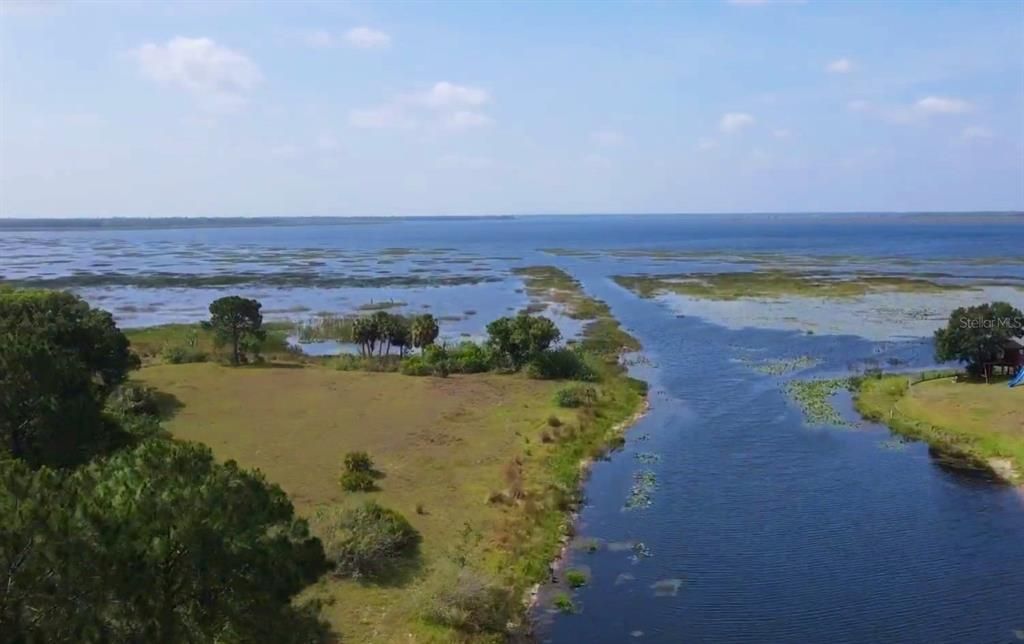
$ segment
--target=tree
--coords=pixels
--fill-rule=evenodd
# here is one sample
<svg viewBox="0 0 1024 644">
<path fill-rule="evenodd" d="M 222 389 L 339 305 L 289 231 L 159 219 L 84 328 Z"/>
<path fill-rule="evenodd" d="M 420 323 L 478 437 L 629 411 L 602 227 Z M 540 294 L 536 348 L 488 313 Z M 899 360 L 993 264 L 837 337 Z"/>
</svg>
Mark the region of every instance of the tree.
<svg viewBox="0 0 1024 644">
<path fill-rule="evenodd" d="M 128 341 L 107 312 L 93 309 L 78 297 L 67 293 L 45 291 L 0 289 L 0 454 L 23 460 L 31 467 L 46 465 L 65 467 L 83 462 L 93 455 L 121 444 L 125 434 L 102 414 L 105 400 L 114 387 L 125 379 L 129 370 L 138 366 L 138 360 L 128 349 Z"/>
<path fill-rule="evenodd" d="M 320 624 L 290 605 L 297 592 L 323 572 L 326 564 L 320 542 L 309 535 L 305 522 L 295 519 L 293 508 L 281 488 L 267 483 L 260 474 L 242 470 L 232 461 L 219 465 L 206 447 L 156 438 L 83 467 L 63 477 L 46 467 L 34 472 L 16 461 L 0 462 L 0 588 L 0 632 L 13 635 L 15 641 L 142 641 L 165 642 L 208 641 L 313 641 Z"/>
<path fill-rule="evenodd" d="M 375 319 L 371 317 L 358 317 L 353 322 L 353 340 L 360 345 L 360 353 L 365 356 L 371 356 L 377 343 L 380 339 L 380 331 Z"/>
<path fill-rule="evenodd" d="M 413 347 L 421 349 L 434 343 L 439 335 L 439 326 L 437 321 L 432 314 L 423 314 L 413 318 L 410 329 L 410 340 Z"/>
<path fill-rule="evenodd" d="M 378 347 L 378 355 L 385 353 L 390 354 L 391 340 L 396 325 L 395 316 L 385 311 L 377 311 L 370 316 L 372 324 L 377 331 Z"/>
<path fill-rule="evenodd" d="M 548 318 L 541 316 L 530 316 L 523 313 L 513 317 L 502 317 L 487 325 L 488 344 L 500 358 L 513 368 L 517 370 L 539 353 L 545 350 L 560 339 L 560 332 L 555 324 Z"/>
<path fill-rule="evenodd" d="M 235 296 L 227 296 L 213 301 L 209 307 L 211 318 L 208 323 L 215 333 L 215 339 L 218 345 L 228 344 L 232 347 L 231 364 L 238 365 L 245 361 L 244 347 L 248 347 L 258 354 L 258 343 L 264 340 L 267 335 L 262 327 L 261 303 L 257 300 Z"/>
<path fill-rule="evenodd" d="M 408 348 L 411 343 L 411 330 L 409 321 L 405 318 L 400 316 L 393 316 L 392 324 L 389 330 L 389 335 L 388 340 L 390 345 L 398 348 L 400 357 L 404 357 Z"/>
<path fill-rule="evenodd" d="M 32 336 L 45 342 L 54 354 L 59 353 L 82 364 L 83 368 L 94 374 L 97 385 L 106 393 L 125 380 L 130 371 L 139 367 L 139 358 L 130 351 L 128 338 L 118 329 L 109 312 L 92 308 L 82 299 L 71 293 L 45 290 L 0 288 L 0 336 L 11 334 L 20 338 Z"/>
<path fill-rule="evenodd" d="M 938 361 L 958 361 L 966 364 L 969 372 L 975 375 L 981 374 L 985 363 L 998 358 L 1010 340 L 1024 337 L 1024 313 L 1005 302 L 996 302 L 977 306 L 957 308 L 951 315 L 946 328 L 935 331 L 935 354 Z"/>
</svg>

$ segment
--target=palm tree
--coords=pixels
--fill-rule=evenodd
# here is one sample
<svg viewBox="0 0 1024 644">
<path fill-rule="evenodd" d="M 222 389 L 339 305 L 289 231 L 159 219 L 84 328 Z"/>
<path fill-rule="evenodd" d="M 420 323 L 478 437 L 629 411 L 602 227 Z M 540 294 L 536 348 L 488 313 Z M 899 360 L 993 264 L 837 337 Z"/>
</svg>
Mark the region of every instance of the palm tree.
<svg viewBox="0 0 1024 644">
<path fill-rule="evenodd" d="M 352 328 L 353 339 L 360 345 L 360 351 L 362 355 L 367 356 L 372 355 L 375 345 L 380 338 L 380 333 L 376 321 L 371 317 L 359 317 L 354 320 Z"/>
<path fill-rule="evenodd" d="M 412 346 L 421 349 L 434 343 L 439 334 L 439 327 L 435 318 L 430 314 L 424 314 L 415 317 L 411 324 L 411 329 L 410 338 Z"/>
<path fill-rule="evenodd" d="M 400 357 L 404 357 L 407 349 L 411 342 L 411 330 L 409 321 L 405 318 L 400 316 L 393 316 L 389 337 L 389 344 L 398 348 Z"/>
</svg>

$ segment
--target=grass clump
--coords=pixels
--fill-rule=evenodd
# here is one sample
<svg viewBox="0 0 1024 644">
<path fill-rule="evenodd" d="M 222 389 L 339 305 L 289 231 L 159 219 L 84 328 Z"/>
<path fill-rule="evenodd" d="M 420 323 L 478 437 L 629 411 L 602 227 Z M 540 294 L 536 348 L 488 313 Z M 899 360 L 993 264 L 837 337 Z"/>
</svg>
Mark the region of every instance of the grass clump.
<svg viewBox="0 0 1024 644">
<path fill-rule="evenodd" d="M 421 538 L 419 532 L 399 513 L 383 507 L 371 500 L 353 509 L 340 511 L 336 509 L 321 512 L 314 519 L 328 558 L 333 564 L 335 573 L 341 576 L 356 578 L 378 578 L 384 576 L 400 563 L 417 554 Z"/>
<path fill-rule="evenodd" d="M 344 460 L 343 472 L 340 477 L 340 483 L 343 489 L 350 492 L 369 492 L 377 489 L 376 483 L 379 473 L 374 470 L 372 460 L 366 452 L 360 451 L 346 453 Z"/>
<path fill-rule="evenodd" d="M 571 569 L 566 572 L 565 577 L 566 582 L 570 587 L 574 589 L 582 587 L 588 583 L 588 577 L 583 571 L 576 569 Z"/>
<path fill-rule="evenodd" d="M 587 361 L 585 354 L 575 349 L 563 348 L 544 351 L 535 356 L 527 366 L 527 373 L 528 377 L 539 379 L 551 379 L 574 380 L 593 382 L 598 381 L 598 373 Z"/>
<path fill-rule="evenodd" d="M 428 623 L 448 627 L 467 634 L 487 633 L 504 634 L 508 623 L 513 619 L 514 601 L 509 589 L 484 572 L 446 561 L 433 570 L 428 582 L 418 589 L 415 599 L 420 617 Z"/>
<path fill-rule="evenodd" d="M 575 612 L 575 606 L 570 596 L 567 593 L 561 592 L 555 595 L 552 600 L 552 605 L 554 609 L 563 614 L 571 614 Z"/>
</svg>

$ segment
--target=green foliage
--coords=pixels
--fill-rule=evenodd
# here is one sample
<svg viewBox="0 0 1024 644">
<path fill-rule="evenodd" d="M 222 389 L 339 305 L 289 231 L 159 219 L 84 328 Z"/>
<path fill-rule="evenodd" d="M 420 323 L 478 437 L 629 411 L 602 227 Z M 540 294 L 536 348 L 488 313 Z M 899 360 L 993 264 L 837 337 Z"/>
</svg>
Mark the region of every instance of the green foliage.
<svg viewBox="0 0 1024 644">
<path fill-rule="evenodd" d="M 402 374 L 413 376 L 426 376 L 433 375 L 434 371 L 434 366 L 429 364 L 420 356 L 414 356 L 404 359 L 400 369 Z"/>
<path fill-rule="evenodd" d="M 939 362 L 956 361 L 966 364 L 969 372 L 976 375 L 981 373 L 984 363 L 1000 359 L 1007 344 L 1011 339 L 1024 337 L 1024 313 L 1005 302 L 997 302 L 977 306 L 957 308 L 951 315 L 946 327 L 935 332 L 935 357 Z"/>
<path fill-rule="evenodd" d="M 138 359 L 128 351 L 128 342 L 106 312 L 93 309 L 71 294 L 0 289 L 0 454 L 25 460 L 32 467 L 48 464 L 63 467 L 81 463 L 93 455 L 114 448 L 124 437 L 123 433 L 102 415 L 105 398 L 126 376 L 128 370 L 138 365 Z"/>
<path fill-rule="evenodd" d="M 507 623 L 511 620 L 514 603 L 511 591 L 480 571 L 446 560 L 434 570 L 427 583 L 418 589 L 416 602 L 421 618 L 430 623 L 455 629 L 465 633 L 505 633 Z"/>
<path fill-rule="evenodd" d="M 449 363 L 451 372 L 467 374 L 488 372 L 493 368 L 493 355 L 489 348 L 473 342 L 466 341 L 459 344 L 448 352 Z"/>
<path fill-rule="evenodd" d="M 29 336 L 43 340 L 53 353 L 59 353 L 72 360 L 81 363 L 82 367 L 93 375 L 104 392 L 108 392 L 127 377 L 129 371 L 139 367 L 139 359 L 129 351 L 129 342 L 114 322 L 109 312 L 92 308 L 78 296 L 64 292 L 41 290 L 0 288 L 0 337 L 24 338 Z"/>
<path fill-rule="evenodd" d="M 334 564 L 336 574 L 353 577 L 377 577 L 383 575 L 404 559 L 417 554 L 421 536 L 402 515 L 392 510 L 384 508 L 373 501 L 368 501 L 359 507 L 341 512 L 334 509 L 322 511 L 315 519 L 323 539 L 327 557 Z"/>
<path fill-rule="evenodd" d="M 116 414 L 123 416 L 157 416 L 160 411 L 157 393 L 153 387 L 128 382 L 118 386 L 107 399 L 107 408 Z"/>
<path fill-rule="evenodd" d="M 498 360 L 512 369 L 517 370 L 541 352 L 547 349 L 559 340 L 561 336 L 557 326 L 547 317 L 521 314 L 514 317 L 502 317 L 487 325 L 488 344 L 495 353 Z"/>
<path fill-rule="evenodd" d="M 561 592 L 555 595 L 552 600 L 552 606 L 558 611 L 564 614 L 570 614 L 575 612 L 575 607 L 570 596 L 567 593 Z"/>
<path fill-rule="evenodd" d="M 559 417 L 555 415 L 550 415 L 547 420 L 547 424 L 551 427 L 555 428 L 560 427 L 563 423 Z"/>
<path fill-rule="evenodd" d="M 226 296 L 213 301 L 209 307 L 211 316 L 209 324 L 214 333 L 215 340 L 218 345 L 227 345 L 231 347 L 231 364 L 238 365 L 247 361 L 246 353 L 251 352 L 258 355 L 260 344 L 267 336 L 262 324 L 261 303 L 256 300 L 237 296 Z"/>
<path fill-rule="evenodd" d="M 577 569 L 569 569 L 565 575 L 565 580 L 571 588 L 579 588 L 587 584 L 588 578 L 584 572 Z"/>
<path fill-rule="evenodd" d="M 268 641 L 310 641 L 322 628 L 312 614 L 291 608 L 291 599 L 325 569 L 321 544 L 308 533 L 305 523 L 294 518 L 292 506 L 283 492 L 256 474 L 241 470 L 232 462 L 217 465 L 208 449 L 196 445 L 152 439 L 106 459 L 100 459 L 65 476 L 45 467 L 34 472 L 15 461 L 0 462 L 0 586 L 8 590 L 0 607 L 0 631 L 19 641 L 67 641 L 90 642 L 125 641 L 218 641 Z"/>
<path fill-rule="evenodd" d="M 410 341 L 412 346 L 421 349 L 433 344 L 439 335 L 439 326 L 437 321 L 432 314 L 422 314 L 413 318 L 410 327 Z"/>
<path fill-rule="evenodd" d="M 344 467 L 346 471 L 355 472 L 365 472 L 369 473 L 373 471 L 373 462 L 367 452 L 363 451 L 353 451 L 347 453 L 344 458 Z"/>
<path fill-rule="evenodd" d="M 786 383 L 785 390 L 801 408 L 806 422 L 812 425 L 822 425 L 843 426 L 849 424 L 831 403 L 832 396 L 842 389 L 853 387 L 853 381 L 847 377 L 838 379 L 792 380 Z"/>
<path fill-rule="evenodd" d="M 168 345 L 163 348 L 161 352 L 161 359 L 170 364 L 180 364 L 201 362 L 205 362 L 208 357 L 206 353 L 192 346 L 174 345 Z"/>
<path fill-rule="evenodd" d="M 527 375 L 532 378 L 541 379 L 567 379 L 594 382 L 599 379 L 598 373 L 587 361 L 583 353 L 574 349 L 564 348 L 560 349 L 550 349 L 536 354 L 527 366 Z"/>
<path fill-rule="evenodd" d="M 344 470 L 339 480 L 342 487 L 345 491 L 354 492 L 366 492 L 373 491 L 377 488 L 375 479 L 369 472 Z"/>
<path fill-rule="evenodd" d="M 594 405 L 597 401 L 598 397 L 597 391 L 594 387 L 586 385 L 574 385 L 558 390 L 555 395 L 555 403 L 559 406 L 565 408 L 589 407 Z"/>
</svg>

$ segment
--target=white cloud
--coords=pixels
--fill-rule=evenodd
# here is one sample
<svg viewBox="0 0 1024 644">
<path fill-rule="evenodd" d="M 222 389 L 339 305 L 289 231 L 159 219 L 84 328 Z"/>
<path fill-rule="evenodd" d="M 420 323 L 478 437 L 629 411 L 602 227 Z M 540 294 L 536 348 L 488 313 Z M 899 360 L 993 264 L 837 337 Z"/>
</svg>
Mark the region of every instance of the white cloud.
<svg viewBox="0 0 1024 644">
<path fill-rule="evenodd" d="M 493 119 L 480 110 L 491 101 L 490 94 L 484 89 L 454 84 L 446 81 L 436 83 L 428 89 L 416 93 L 399 95 L 389 102 L 373 108 L 351 110 L 349 114 L 350 126 L 362 128 L 406 128 L 417 127 L 421 122 L 451 131 L 461 131 L 483 127 L 494 123 Z"/>
<path fill-rule="evenodd" d="M 961 99 L 946 97 L 928 96 L 917 101 L 915 108 L 925 113 L 944 114 L 956 114 L 965 113 L 971 111 L 972 105 L 967 101 Z"/>
<path fill-rule="evenodd" d="M 717 142 L 712 139 L 708 138 L 704 138 L 699 141 L 697 147 L 700 150 L 705 151 L 715 149 L 717 146 Z"/>
<path fill-rule="evenodd" d="M 255 88 L 264 78 L 256 64 L 243 54 L 220 45 L 208 38 L 191 38 L 178 36 L 163 45 L 148 43 L 134 50 L 133 54 L 143 74 L 161 84 L 183 90 L 191 94 L 207 107 L 218 109 L 228 109 L 239 106 L 245 102 L 245 94 Z"/>
<path fill-rule="evenodd" d="M 431 88 L 410 97 L 412 102 L 434 109 L 450 109 L 482 106 L 490 101 L 490 95 L 484 90 L 479 88 L 454 84 L 446 81 L 442 81 L 434 84 Z"/>
<path fill-rule="evenodd" d="M 323 133 L 318 136 L 315 143 L 317 148 L 322 151 L 328 152 L 336 150 L 338 147 L 337 139 L 330 133 Z"/>
<path fill-rule="evenodd" d="M 984 140 L 991 139 L 993 135 L 991 131 L 986 127 L 975 125 L 964 128 L 961 134 L 961 137 L 966 140 Z"/>
<path fill-rule="evenodd" d="M 364 26 L 361 26 L 350 29 L 345 33 L 344 38 L 347 44 L 353 47 L 365 49 L 386 48 L 391 45 L 391 37 L 387 33 Z"/>
<path fill-rule="evenodd" d="M 791 137 L 791 132 L 789 129 L 781 128 L 776 128 L 772 133 L 775 138 L 784 139 Z"/>
<path fill-rule="evenodd" d="M 751 126 L 755 121 L 754 117 L 746 113 L 731 112 L 723 115 L 720 120 L 719 125 L 720 130 L 727 134 L 731 134 L 736 133 L 747 127 Z"/>
<path fill-rule="evenodd" d="M 854 64 L 849 58 L 841 58 L 830 62 L 826 66 L 826 71 L 835 74 L 846 74 L 851 72 L 855 69 Z"/>
<path fill-rule="evenodd" d="M 868 101 L 862 100 L 852 100 L 847 103 L 847 108 L 852 111 L 866 111 L 870 109 L 871 105 Z"/>
<path fill-rule="evenodd" d="M 615 147 L 621 145 L 626 142 L 626 137 L 618 131 L 605 129 L 607 130 L 598 130 L 591 133 L 590 138 L 596 144 L 603 147 Z"/>
</svg>

